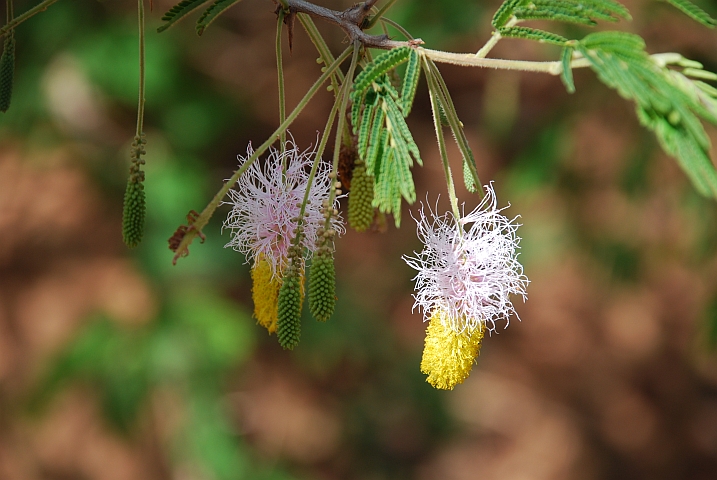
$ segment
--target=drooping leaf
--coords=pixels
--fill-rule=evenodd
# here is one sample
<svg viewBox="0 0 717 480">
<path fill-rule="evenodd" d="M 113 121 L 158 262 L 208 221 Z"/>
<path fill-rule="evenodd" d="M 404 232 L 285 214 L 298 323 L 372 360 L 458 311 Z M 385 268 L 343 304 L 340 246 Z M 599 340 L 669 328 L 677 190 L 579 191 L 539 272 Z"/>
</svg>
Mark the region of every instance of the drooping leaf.
<svg viewBox="0 0 717 480">
<path fill-rule="evenodd" d="M 709 28 L 713 28 L 717 25 L 717 21 L 701 8 L 688 0 L 664 0 L 680 10 L 687 15 L 696 21 Z"/>
<path fill-rule="evenodd" d="M 215 0 L 214 3 L 205 10 L 197 21 L 196 28 L 197 34 L 201 36 L 206 28 L 218 18 L 226 10 L 237 3 L 242 0 Z"/>
<path fill-rule="evenodd" d="M 420 77 L 421 67 L 420 56 L 416 50 L 411 50 L 404 76 L 401 94 L 401 105 L 404 116 L 408 116 L 411 110 Z"/>
<path fill-rule="evenodd" d="M 628 9 L 619 2 L 612 0 L 506 0 L 495 13 L 492 23 L 497 30 L 506 28 L 512 17 L 519 21 L 526 20 L 544 20 L 593 26 L 600 20 L 614 22 L 622 18 L 627 20 L 631 19 Z"/>
<path fill-rule="evenodd" d="M 515 10 L 522 2 L 522 0 L 506 0 L 499 8 L 494 15 L 492 21 L 492 25 L 496 28 L 500 28 L 504 26 L 510 19 L 512 17 Z"/>
<path fill-rule="evenodd" d="M 157 32 L 160 33 L 166 30 L 185 16 L 210 0 L 183 0 L 174 6 L 164 14 L 164 16 L 160 19 L 166 23 L 157 28 Z"/>
<path fill-rule="evenodd" d="M 709 157 L 710 142 L 699 118 L 717 124 L 717 113 L 708 99 L 701 97 L 699 92 L 704 91 L 695 81 L 656 62 L 644 51 L 644 42 L 639 36 L 616 32 L 600 32 L 589 35 L 576 46 L 578 50 L 588 61 L 602 82 L 618 91 L 621 96 L 635 102 L 637 114 L 641 123 L 655 133 L 664 151 L 675 158 L 695 187 L 703 195 L 717 199 L 717 172 Z"/>
<path fill-rule="evenodd" d="M 460 151 L 463 158 L 464 173 L 470 173 L 470 181 L 464 177 L 465 185 L 470 192 L 479 191 L 475 183 L 480 183 L 475 166 L 475 159 L 464 131 L 462 122 L 459 120 L 456 110 L 449 92 L 438 69 L 434 63 L 426 58 L 424 65 L 427 77 L 430 75 L 432 79 L 436 84 L 435 89 L 438 111 L 440 117 L 441 124 L 450 126 L 455 141 Z"/>
<path fill-rule="evenodd" d="M 561 79 L 566 88 L 567 92 L 571 94 L 575 92 L 575 88 L 572 71 L 571 64 L 572 56 L 574 49 L 568 46 L 563 49 L 561 61 L 562 65 Z"/>
</svg>

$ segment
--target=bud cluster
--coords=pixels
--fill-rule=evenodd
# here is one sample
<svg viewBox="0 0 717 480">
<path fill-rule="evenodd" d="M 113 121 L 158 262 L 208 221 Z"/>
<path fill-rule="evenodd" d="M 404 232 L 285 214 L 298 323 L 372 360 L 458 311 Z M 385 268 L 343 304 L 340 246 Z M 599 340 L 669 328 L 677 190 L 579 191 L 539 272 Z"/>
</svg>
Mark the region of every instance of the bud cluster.
<svg viewBox="0 0 717 480">
<path fill-rule="evenodd" d="M 327 321 L 333 313 L 336 299 L 335 292 L 335 270 L 333 254 L 334 249 L 333 239 L 337 232 L 331 226 L 331 218 L 338 213 L 326 200 L 322 206 L 322 214 L 325 219 L 325 227 L 318 230 L 317 248 L 311 263 L 308 292 L 310 312 L 319 321 Z M 336 188 L 339 183 L 335 182 L 334 187 Z"/>
<path fill-rule="evenodd" d="M 302 256 L 302 248 L 299 241 L 289 248 L 289 259 L 282 280 L 281 288 L 279 289 L 278 302 L 277 336 L 280 344 L 284 349 L 292 350 L 299 343 L 301 330 L 301 312 L 303 304 L 304 290 L 304 262 Z M 297 228 L 296 236 L 300 239 L 302 228 L 301 223 Z"/>
<path fill-rule="evenodd" d="M 374 216 L 374 208 L 372 204 L 374 193 L 374 178 L 366 172 L 365 162 L 360 160 L 356 162 L 352 175 L 352 185 L 351 194 L 349 195 L 348 218 L 349 225 L 358 232 L 366 231 L 372 224 Z"/>
<path fill-rule="evenodd" d="M 144 135 L 140 136 L 136 136 L 132 144 L 131 151 L 131 164 L 124 198 L 123 219 L 123 238 L 126 245 L 130 247 L 136 247 L 141 241 L 143 236 L 146 206 L 144 186 L 145 174 L 141 167 L 145 164 L 145 160 L 141 157 L 146 153 L 144 146 L 146 142 Z"/>
</svg>

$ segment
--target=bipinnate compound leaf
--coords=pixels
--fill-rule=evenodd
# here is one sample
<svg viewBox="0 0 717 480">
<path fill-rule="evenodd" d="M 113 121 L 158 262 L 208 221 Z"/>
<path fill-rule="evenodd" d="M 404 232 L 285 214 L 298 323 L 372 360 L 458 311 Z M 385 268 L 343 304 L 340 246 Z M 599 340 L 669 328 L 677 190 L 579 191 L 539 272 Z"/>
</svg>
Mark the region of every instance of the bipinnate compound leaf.
<svg viewBox="0 0 717 480">
<path fill-rule="evenodd" d="M 359 133 L 359 156 L 365 163 L 366 173 L 373 177 L 374 186 L 373 205 L 383 213 L 393 213 L 396 226 L 400 225 L 400 207 L 402 198 L 411 204 L 416 200 L 415 189 L 410 169 L 414 160 L 421 166 L 422 162 L 419 150 L 405 121 L 403 112 L 397 101 L 386 87 L 389 81 L 385 75 L 380 79 L 374 82 L 372 87 L 378 96 L 375 104 L 364 111 L 364 116 L 371 115 L 371 124 L 365 129 L 368 133 L 365 151 L 363 147 L 361 131 Z"/>
<path fill-rule="evenodd" d="M 717 124 L 717 105 L 709 96 L 700 94 L 706 90 L 695 81 L 657 62 L 644 51 L 644 42 L 639 36 L 620 32 L 599 32 L 587 36 L 577 44 L 577 50 L 587 59 L 601 81 L 618 92 L 622 97 L 635 102 L 637 115 L 641 123 L 655 133 L 663 150 L 676 159 L 700 194 L 717 199 L 717 172 L 709 157 L 710 142 L 699 118 Z"/>
<path fill-rule="evenodd" d="M 354 86 L 353 97 L 355 98 L 363 96 L 370 85 L 389 71 L 408 60 L 413 48 L 405 46 L 392 49 L 383 53 L 377 57 L 358 74 L 354 82 Z"/>
<path fill-rule="evenodd" d="M 492 24 L 499 31 L 507 26 L 512 18 L 514 22 L 526 20 L 544 20 L 592 26 L 596 25 L 597 21 L 606 21 L 615 22 L 622 18 L 628 20 L 632 19 L 628 9 L 620 3 L 613 0 L 506 0 L 499 8 L 493 18 Z M 527 36 L 518 38 L 539 39 Z"/>
</svg>

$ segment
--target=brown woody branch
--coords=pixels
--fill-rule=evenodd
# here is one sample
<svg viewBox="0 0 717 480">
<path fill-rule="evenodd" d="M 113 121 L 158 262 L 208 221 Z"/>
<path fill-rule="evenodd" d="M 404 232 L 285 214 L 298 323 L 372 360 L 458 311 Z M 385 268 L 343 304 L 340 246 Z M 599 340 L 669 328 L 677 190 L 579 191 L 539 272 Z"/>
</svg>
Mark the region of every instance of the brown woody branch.
<svg viewBox="0 0 717 480">
<path fill-rule="evenodd" d="M 366 47 L 384 49 L 389 49 L 409 45 L 416 45 L 423 42 L 415 41 L 405 42 L 392 40 L 386 35 L 372 35 L 362 31 L 362 26 L 372 7 L 376 4 L 378 0 L 367 0 L 357 4 L 343 11 L 338 11 L 323 7 L 304 0 L 285 0 L 290 10 L 288 14 L 291 18 L 286 18 L 289 25 L 297 13 L 304 13 L 340 27 L 347 35 L 349 42 L 358 41 Z"/>
</svg>

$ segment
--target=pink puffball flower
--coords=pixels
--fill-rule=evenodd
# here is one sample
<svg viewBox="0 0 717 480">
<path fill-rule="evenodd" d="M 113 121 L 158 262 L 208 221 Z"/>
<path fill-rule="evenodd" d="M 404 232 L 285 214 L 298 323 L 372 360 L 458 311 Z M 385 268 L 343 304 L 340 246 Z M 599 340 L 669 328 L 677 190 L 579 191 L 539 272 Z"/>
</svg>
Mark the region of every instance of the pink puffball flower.
<svg viewBox="0 0 717 480">
<path fill-rule="evenodd" d="M 416 291 L 414 308 L 419 307 L 424 312 L 424 322 L 436 312 L 440 310 L 442 323 L 456 333 L 474 333 L 479 327 L 494 331 L 498 321 L 505 320 L 507 328 L 511 314 L 517 315 L 511 301 L 511 295 L 519 295 L 525 300 L 528 281 L 517 259 L 520 239 L 516 234 L 518 224 L 501 214 L 503 209 L 498 209 L 495 194 L 491 184 L 485 187 L 486 194 L 480 205 L 467 215 L 457 219 L 451 212 L 439 216 L 430 208 L 427 216 L 422 207 L 417 222 L 417 235 L 424 245 L 423 250 L 413 256 L 403 256 L 409 266 L 418 271 L 414 278 Z"/>
<path fill-rule="evenodd" d="M 322 213 L 322 203 L 328 202 L 331 184 L 329 164 L 315 158 L 315 150 L 300 151 L 293 141 L 287 141 L 283 152 L 272 148 L 267 159 L 262 163 L 255 160 L 238 180 L 234 189 L 228 192 L 232 208 L 222 228 L 231 230 L 232 240 L 225 245 L 244 254 L 248 261 L 264 260 L 268 262 L 274 275 L 280 275 L 286 265 L 290 246 L 294 239 L 302 202 L 309 183 L 309 171 L 314 161 L 320 161 L 311 185 L 304 215 L 302 244 L 308 257 L 316 250 L 317 231 L 324 226 L 325 219 Z M 344 232 L 340 217 L 333 216 L 332 227 L 339 233 Z M 240 168 L 254 153 L 250 143 L 246 157 L 238 156 Z"/>
</svg>

